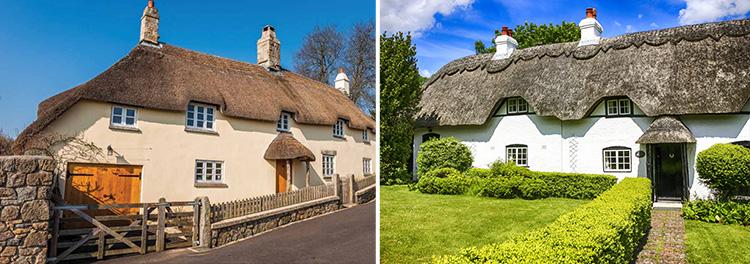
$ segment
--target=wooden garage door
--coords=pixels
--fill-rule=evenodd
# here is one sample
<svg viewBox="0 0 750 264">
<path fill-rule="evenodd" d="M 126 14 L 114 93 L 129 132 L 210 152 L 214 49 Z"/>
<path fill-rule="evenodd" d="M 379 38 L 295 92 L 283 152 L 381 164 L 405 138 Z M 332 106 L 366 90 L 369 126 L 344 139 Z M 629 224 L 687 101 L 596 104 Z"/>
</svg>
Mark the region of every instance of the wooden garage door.
<svg viewBox="0 0 750 264">
<path fill-rule="evenodd" d="M 74 163 L 68 165 L 68 177 L 66 183 L 64 200 L 69 204 L 107 204 L 140 203 L 140 198 L 141 176 L 142 166 L 130 165 L 98 164 L 90 164 Z M 132 209 L 118 209 L 110 210 L 109 214 L 115 214 L 138 213 L 138 208 Z M 107 212 L 97 212 L 96 215 L 107 214 Z"/>
</svg>

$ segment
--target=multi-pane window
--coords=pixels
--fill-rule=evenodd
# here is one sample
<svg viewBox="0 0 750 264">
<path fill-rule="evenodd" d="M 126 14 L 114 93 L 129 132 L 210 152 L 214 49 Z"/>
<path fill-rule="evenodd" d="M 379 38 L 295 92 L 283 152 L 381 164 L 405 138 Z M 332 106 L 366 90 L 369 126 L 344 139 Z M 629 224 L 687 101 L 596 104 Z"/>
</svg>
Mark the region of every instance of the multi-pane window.
<svg viewBox="0 0 750 264">
<path fill-rule="evenodd" d="M 188 105 L 187 114 L 187 127 L 192 128 L 206 130 L 214 130 L 214 114 L 215 108 L 212 106 L 192 103 Z"/>
<path fill-rule="evenodd" d="M 362 133 L 362 140 L 367 141 L 369 141 L 369 129 L 365 129 Z"/>
<path fill-rule="evenodd" d="M 507 100 L 507 113 L 509 114 L 528 113 L 528 103 L 522 98 L 510 98 L 508 99 Z"/>
<path fill-rule="evenodd" d="M 364 175 L 368 175 L 372 174 L 372 160 L 367 158 L 364 158 L 363 161 L 363 173 Z"/>
<path fill-rule="evenodd" d="M 522 166 L 528 166 L 528 147 L 525 145 L 508 145 L 506 148 L 506 161 L 513 162 L 517 165 Z"/>
<path fill-rule="evenodd" d="M 323 175 L 324 177 L 328 177 L 332 176 L 335 172 L 335 157 L 334 155 L 330 155 L 324 154 L 322 159 L 323 171 Z"/>
<path fill-rule="evenodd" d="M 603 149 L 604 172 L 624 172 L 631 171 L 631 149 L 624 147 L 611 147 Z"/>
<path fill-rule="evenodd" d="M 611 99 L 606 101 L 606 115 L 610 116 L 631 115 L 632 113 L 631 101 L 628 99 Z"/>
<path fill-rule="evenodd" d="M 111 125 L 115 126 L 136 127 L 136 108 L 132 108 L 117 106 L 112 107 L 111 121 Z"/>
<path fill-rule="evenodd" d="M 336 137 L 343 137 L 344 135 L 344 129 L 345 121 L 341 119 L 337 120 L 337 121 L 333 127 L 333 135 Z"/>
<path fill-rule="evenodd" d="M 277 130 L 280 131 L 289 131 L 289 125 L 290 115 L 291 114 L 282 112 L 277 122 Z"/>
<path fill-rule="evenodd" d="M 198 182 L 219 183 L 222 182 L 224 169 L 223 166 L 223 161 L 196 160 L 195 167 L 195 181 Z"/>
</svg>

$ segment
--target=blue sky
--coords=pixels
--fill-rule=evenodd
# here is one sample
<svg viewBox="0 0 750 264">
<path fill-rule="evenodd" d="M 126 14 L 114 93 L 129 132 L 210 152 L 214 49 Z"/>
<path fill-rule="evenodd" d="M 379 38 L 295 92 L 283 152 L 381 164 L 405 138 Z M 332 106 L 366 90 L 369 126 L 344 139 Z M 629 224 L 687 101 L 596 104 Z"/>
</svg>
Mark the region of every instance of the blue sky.
<svg viewBox="0 0 750 264">
<path fill-rule="evenodd" d="M 0 12 L 0 101 L 0 128 L 13 137 L 35 119 L 38 102 L 89 80 L 109 67 L 129 52 L 138 42 L 140 27 L 140 19 L 147 0 L 111 1 L 78 0 L 59 1 L 2 1 Z M 375 1 L 334 0 L 259 1 L 156 0 L 156 6 L 160 13 L 160 40 L 170 44 L 207 53 L 252 63 L 256 62 L 256 42 L 264 25 L 271 24 L 275 26 L 281 42 L 282 65 L 291 69 L 293 54 L 299 49 L 304 36 L 317 25 L 336 25 L 339 30 L 348 30 L 355 22 L 375 20 Z"/>
<path fill-rule="evenodd" d="M 508 0 L 433 0 L 417 1 L 381 0 L 381 31 L 391 32 L 398 31 L 411 31 L 415 36 L 414 42 L 417 47 L 417 58 L 421 74 L 428 75 L 438 71 L 440 67 L 454 59 L 473 54 L 474 40 L 482 40 L 488 46 L 495 30 L 504 25 L 512 27 L 525 21 L 537 23 L 559 23 L 564 20 L 577 23 L 585 17 L 585 7 L 596 7 L 599 21 L 604 29 L 603 35 L 608 38 L 626 33 L 673 27 L 682 25 L 747 17 L 750 7 L 750 0 L 662 0 L 654 1 L 634 0 L 622 1 L 564 0 L 540 1 Z"/>
</svg>

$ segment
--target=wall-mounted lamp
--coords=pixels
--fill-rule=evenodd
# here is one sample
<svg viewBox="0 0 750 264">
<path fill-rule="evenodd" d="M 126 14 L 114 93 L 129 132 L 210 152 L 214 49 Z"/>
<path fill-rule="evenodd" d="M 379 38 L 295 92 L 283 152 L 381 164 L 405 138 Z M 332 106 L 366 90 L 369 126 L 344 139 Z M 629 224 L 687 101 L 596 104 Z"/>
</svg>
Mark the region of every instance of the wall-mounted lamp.
<svg viewBox="0 0 750 264">
<path fill-rule="evenodd" d="M 110 146 L 112 145 L 108 145 L 107 148 L 107 154 L 108 156 L 112 156 L 114 151 L 112 147 Z"/>
</svg>

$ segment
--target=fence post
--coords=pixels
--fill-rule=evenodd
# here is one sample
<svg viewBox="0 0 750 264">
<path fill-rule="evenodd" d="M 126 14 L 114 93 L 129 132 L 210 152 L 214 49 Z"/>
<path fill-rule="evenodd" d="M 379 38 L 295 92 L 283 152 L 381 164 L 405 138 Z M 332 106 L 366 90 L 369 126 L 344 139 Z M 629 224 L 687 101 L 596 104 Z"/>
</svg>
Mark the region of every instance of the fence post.
<svg viewBox="0 0 750 264">
<path fill-rule="evenodd" d="M 193 208 L 193 217 L 192 238 L 192 246 L 195 247 L 199 245 L 198 236 L 200 220 L 200 198 L 197 197 L 194 201 Z"/>
<path fill-rule="evenodd" d="M 156 236 L 156 251 L 159 252 L 164 250 L 165 234 L 165 222 L 166 212 L 165 208 L 166 200 L 165 198 L 160 198 L 158 205 L 158 220 Z"/>
<path fill-rule="evenodd" d="M 148 226 L 149 208 L 148 204 L 144 203 L 142 208 L 143 212 L 142 215 L 141 228 L 141 235 L 140 254 L 146 254 L 148 249 Z"/>
<path fill-rule="evenodd" d="M 199 229 L 199 247 L 204 248 L 211 248 L 211 205 L 208 197 L 204 196 L 203 197 L 199 197 L 200 201 L 200 213 L 199 220 L 200 224 Z"/>
<path fill-rule="evenodd" d="M 354 196 L 355 192 L 355 185 L 354 187 L 355 179 L 355 175 L 353 174 L 352 173 L 349 177 L 348 187 L 349 199 L 348 203 L 355 203 L 355 199 L 356 200 Z"/>
<path fill-rule="evenodd" d="M 339 175 L 338 174 L 334 174 L 333 176 L 334 188 L 334 193 L 339 199 L 339 204 L 340 206 L 343 202 L 343 197 L 342 188 Z"/>
</svg>

